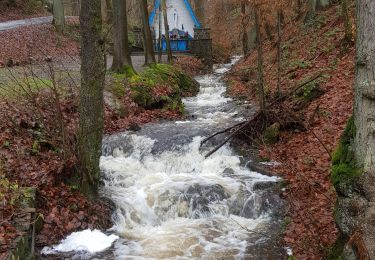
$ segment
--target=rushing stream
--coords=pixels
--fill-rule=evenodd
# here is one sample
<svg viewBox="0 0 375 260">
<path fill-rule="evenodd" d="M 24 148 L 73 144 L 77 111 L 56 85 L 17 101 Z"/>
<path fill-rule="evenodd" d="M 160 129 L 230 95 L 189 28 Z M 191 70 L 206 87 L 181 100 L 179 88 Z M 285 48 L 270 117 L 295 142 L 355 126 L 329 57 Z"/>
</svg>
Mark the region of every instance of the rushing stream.
<svg viewBox="0 0 375 260">
<path fill-rule="evenodd" d="M 89 256 L 98 259 L 283 259 L 284 250 L 278 246 L 277 239 L 280 224 L 276 217 L 280 202 L 274 188 L 278 179 L 250 171 L 246 166 L 246 162 L 227 144 L 206 160 L 203 156 L 219 142 L 219 137 L 200 149 L 200 144 L 204 137 L 243 120 L 242 116 L 253 113 L 249 106 L 239 105 L 225 95 L 226 87 L 222 80 L 223 75 L 233 64 L 217 66 L 214 73 L 197 78 L 201 85 L 200 93 L 195 97 L 183 100 L 190 120 L 145 125 L 139 132 L 127 132 L 105 138 L 101 163 L 105 183 L 103 194 L 112 200 L 117 208 L 114 217 L 114 226 L 110 232 L 120 236 L 107 251 Z"/>
</svg>

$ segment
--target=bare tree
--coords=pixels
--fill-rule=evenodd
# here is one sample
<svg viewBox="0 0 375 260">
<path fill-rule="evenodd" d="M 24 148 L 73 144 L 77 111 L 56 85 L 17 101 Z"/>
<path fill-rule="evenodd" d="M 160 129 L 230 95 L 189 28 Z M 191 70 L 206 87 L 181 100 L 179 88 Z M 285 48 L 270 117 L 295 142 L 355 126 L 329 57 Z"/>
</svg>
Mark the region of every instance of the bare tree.
<svg viewBox="0 0 375 260">
<path fill-rule="evenodd" d="M 113 8 L 112 29 L 114 48 L 114 54 L 112 66 L 111 70 L 118 72 L 124 72 L 129 70 L 134 71 L 133 67 L 129 48 L 128 35 L 127 10 L 127 0 L 113 0 Z"/>
<path fill-rule="evenodd" d="M 305 22 L 310 22 L 314 20 L 316 15 L 316 12 L 317 0 L 308 0 L 308 12 L 305 18 Z"/>
<path fill-rule="evenodd" d="M 344 24 L 345 32 L 344 40 L 347 42 L 350 42 L 352 38 L 352 32 L 351 25 L 349 17 L 348 3 L 347 0 L 341 0 L 342 15 L 344 20 Z"/>
<path fill-rule="evenodd" d="M 149 23 L 149 18 L 147 0 L 139 0 L 140 9 L 142 22 L 144 38 L 145 59 L 145 65 L 149 65 L 157 63 L 156 62 L 153 46 L 153 41 Z"/>
<path fill-rule="evenodd" d="M 79 110 L 80 114 L 79 120 L 78 147 L 79 164 L 81 176 L 81 188 L 82 192 L 91 198 L 96 198 L 100 175 L 99 160 L 101 155 L 101 151 L 104 120 L 104 108 L 103 93 L 105 76 L 104 43 L 102 36 L 101 5 L 100 0 L 82 0 L 82 6 L 80 14 L 81 38 L 81 80 Z"/>
<path fill-rule="evenodd" d="M 158 63 L 161 63 L 162 61 L 162 7 L 159 3 L 158 16 L 158 35 Z"/>
<path fill-rule="evenodd" d="M 247 23 L 248 18 L 246 12 L 246 6 L 247 0 L 241 0 L 241 14 L 242 18 L 241 22 L 242 26 L 242 37 L 243 53 L 245 57 L 247 55 L 249 50 L 248 43 Z"/>
<path fill-rule="evenodd" d="M 265 106 L 264 82 L 263 67 L 263 55 L 262 44 L 261 29 L 259 13 L 259 7 L 255 6 L 254 9 L 254 14 L 256 31 L 257 37 L 256 35 L 257 40 L 258 66 L 257 71 L 258 69 L 258 90 L 257 88 L 258 99 L 259 105 L 261 110 L 264 110 Z"/>
<path fill-rule="evenodd" d="M 62 33 L 64 30 L 65 22 L 64 7 L 63 0 L 53 0 L 53 23 L 58 33 Z"/>
<path fill-rule="evenodd" d="M 172 50 L 171 49 L 169 33 L 169 27 L 168 23 L 167 10 L 166 0 L 162 0 L 163 8 L 162 7 L 163 11 L 164 25 L 165 30 L 166 46 L 168 59 L 168 63 L 172 64 L 173 62 Z"/>
<path fill-rule="evenodd" d="M 203 0 L 194 0 L 194 6 L 195 12 L 200 23 L 203 25 L 205 21 L 205 1 Z"/>
<path fill-rule="evenodd" d="M 277 93 L 278 97 L 280 95 L 281 77 L 281 61 L 282 57 L 281 40 L 281 28 L 282 12 L 280 6 L 277 12 L 277 32 L 278 36 L 277 43 L 277 61 L 278 65 L 277 82 Z"/>
</svg>

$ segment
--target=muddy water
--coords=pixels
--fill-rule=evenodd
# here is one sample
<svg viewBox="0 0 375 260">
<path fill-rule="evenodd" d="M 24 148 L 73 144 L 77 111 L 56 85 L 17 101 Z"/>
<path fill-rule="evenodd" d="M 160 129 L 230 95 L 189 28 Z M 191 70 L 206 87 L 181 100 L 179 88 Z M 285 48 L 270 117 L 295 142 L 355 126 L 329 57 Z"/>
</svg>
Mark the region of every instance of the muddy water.
<svg viewBox="0 0 375 260">
<path fill-rule="evenodd" d="M 251 106 L 238 105 L 232 99 L 225 97 L 226 87 L 222 80 L 223 75 L 233 63 L 215 67 L 215 73 L 197 78 L 201 85 L 200 93 L 196 97 L 188 98 L 184 100 L 189 119 L 185 121 L 167 122 L 147 125 L 137 132 L 127 132 L 105 138 L 101 166 L 104 176 L 104 184 L 103 195 L 111 199 L 117 208 L 114 214 L 114 226 L 110 232 L 119 236 L 110 249 L 102 253 L 82 254 L 74 254 L 79 258 L 114 259 L 283 259 L 285 250 L 277 244 L 280 222 L 276 217 L 281 203 L 275 191 L 279 179 L 254 172 L 245 167 L 246 163 L 228 144 L 208 158 L 203 156 L 218 143 L 219 139 L 214 140 L 201 149 L 200 143 L 204 137 L 243 120 L 245 116 L 254 112 Z"/>
</svg>

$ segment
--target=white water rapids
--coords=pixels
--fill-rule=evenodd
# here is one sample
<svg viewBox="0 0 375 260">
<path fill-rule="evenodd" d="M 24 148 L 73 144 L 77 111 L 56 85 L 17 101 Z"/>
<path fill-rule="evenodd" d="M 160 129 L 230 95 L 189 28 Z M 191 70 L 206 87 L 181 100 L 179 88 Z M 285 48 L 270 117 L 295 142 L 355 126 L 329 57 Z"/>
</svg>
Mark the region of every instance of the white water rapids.
<svg viewBox="0 0 375 260">
<path fill-rule="evenodd" d="M 201 85 L 201 90 L 197 97 L 189 98 L 184 100 L 187 112 L 192 115 L 191 120 L 147 125 L 137 133 L 128 132 L 105 138 L 101 163 L 105 183 L 103 194 L 113 201 L 117 209 L 114 215 L 114 225 L 111 231 L 120 237 L 102 259 L 249 259 L 249 247 L 268 242 L 262 232 L 267 232 L 271 222 L 272 203 L 254 188 L 256 184 L 277 182 L 277 178 L 263 175 L 249 170 L 228 144 L 207 159 L 203 157 L 215 144 L 210 144 L 202 151 L 199 144 L 205 136 L 243 120 L 238 114 L 238 108 L 230 98 L 225 97 L 226 86 L 221 80 L 222 76 L 232 64 L 216 67 L 215 73 L 197 79 Z"/>
</svg>

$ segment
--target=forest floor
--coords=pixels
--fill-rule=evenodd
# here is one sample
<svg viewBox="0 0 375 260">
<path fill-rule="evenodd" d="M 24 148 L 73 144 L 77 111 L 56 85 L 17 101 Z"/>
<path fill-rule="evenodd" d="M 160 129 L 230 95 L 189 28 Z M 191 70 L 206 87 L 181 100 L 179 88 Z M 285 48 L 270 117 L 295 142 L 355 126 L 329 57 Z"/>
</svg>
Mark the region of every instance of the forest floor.
<svg viewBox="0 0 375 260">
<path fill-rule="evenodd" d="M 21 187 L 37 187 L 37 213 L 43 217 L 44 224 L 36 239 L 36 246 L 50 245 L 57 242 L 71 232 L 88 228 L 106 228 L 111 226 L 111 206 L 105 201 L 91 202 L 78 192 L 77 185 L 66 183 L 65 179 L 71 179 L 76 171 L 76 158 L 75 154 L 76 132 L 78 121 L 78 101 L 76 93 L 79 82 L 79 28 L 76 19 L 70 19 L 64 36 L 58 36 L 53 26 L 49 24 L 28 26 L 0 32 L 0 91 L 0 200 L 3 206 L 0 213 L 0 260 L 5 255 L 10 244 L 19 234 L 13 221 L 18 214 L 23 214 L 16 204 L 20 196 L 19 191 Z M 118 111 L 110 101 L 105 104 L 105 135 L 129 129 L 136 130 L 142 124 L 160 120 L 169 120 L 184 117 L 180 110 L 167 109 L 145 109 L 135 103 L 131 96 L 126 94 L 120 101 L 123 111 Z M 203 73 L 203 64 L 193 57 L 178 57 L 174 65 L 191 76 Z M 57 100 L 52 84 L 55 80 L 66 88 Z M 141 71 L 141 59 L 137 58 L 138 66 Z M 57 62 L 68 66 L 54 66 Z"/>
<path fill-rule="evenodd" d="M 0 22 L 30 18 L 48 15 L 48 13 L 46 9 L 42 6 L 36 5 L 31 2 L 33 1 L 25 1 L 19 5 L 13 6 L 8 6 L 6 2 L 8 1 L 2 1 L 0 4 Z M 26 2 L 30 2 L 29 4 Z"/>
<path fill-rule="evenodd" d="M 282 48 L 283 52 L 281 93 L 287 93 L 300 84 L 319 74 L 323 75 L 287 98 L 282 106 L 289 113 L 298 115 L 305 127 L 304 131 L 296 129 L 281 130 L 278 136 L 278 141 L 273 144 L 259 144 L 259 157 L 266 161 L 277 162 L 271 169 L 285 179 L 288 184 L 283 194 L 289 203 L 285 220 L 285 245 L 292 248 L 295 259 L 322 259 L 328 255 L 339 234 L 334 221 L 334 213 L 336 197 L 335 189 L 330 181 L 330 174 L 331 156 L 337 145 L 340 137 L 352 112 L 353 107 L 354 61 L 355 51 L 353 42 L 347 43 L 343 42 L 344 34 L 344 27 L 339 5 L 335 5 L 326 10 L 319 12 L 314 24 L 304 25 L 302 20 L 284 25 L 282 32 Z M 238 98 L 255 100 L 257 78 L 256 74 L 257 54 L 254 50 L 250 55 L 235 65 L 227 78 L 230 87 L 228 91 L 230 95 Z M 264 44 L 264 73 L 267 98 L 275 97 L 277 77 L 277 54 L 275 40 L 267 40 Z"/>
</svg>

